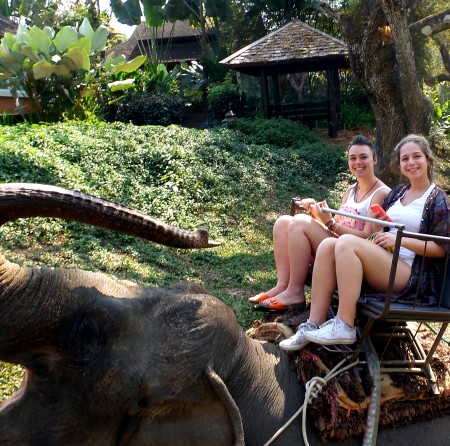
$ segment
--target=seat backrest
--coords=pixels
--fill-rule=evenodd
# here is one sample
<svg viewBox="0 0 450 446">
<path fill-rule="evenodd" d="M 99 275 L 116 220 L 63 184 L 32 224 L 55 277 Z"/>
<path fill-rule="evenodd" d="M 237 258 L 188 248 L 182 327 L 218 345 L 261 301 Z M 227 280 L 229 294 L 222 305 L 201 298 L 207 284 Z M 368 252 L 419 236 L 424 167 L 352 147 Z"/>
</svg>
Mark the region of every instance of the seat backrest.
<svg viewBox="0 0 450 446">
<path fill-rule="evenodd" d="M 447 259 L 447 266 L 443 280 L 443 293 L 441 302 L 441 306 L 445 307 L 450 309 L 450 254 Z"/>
</svg>

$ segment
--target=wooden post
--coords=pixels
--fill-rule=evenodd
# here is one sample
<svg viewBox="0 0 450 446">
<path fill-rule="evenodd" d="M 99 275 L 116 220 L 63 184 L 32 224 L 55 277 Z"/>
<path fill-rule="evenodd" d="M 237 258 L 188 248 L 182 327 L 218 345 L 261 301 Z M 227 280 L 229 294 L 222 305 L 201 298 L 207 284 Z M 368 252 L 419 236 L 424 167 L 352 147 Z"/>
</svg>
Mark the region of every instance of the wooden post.
<svg viewBox="0 0 450 446">
<path fill-rule="evenodd" d="M 268 84 L 267 75 L 264 69 L 261 69 L 260 73 L 261 91 L 261 97 L 263 110 L 263 114 L 265 118 L 269 118 L 271 117 L 269 111 L 269 95 Z"/>
<path fill-rule="evenodd" d="M 281 105 L 281 100 L 279 82 L 279 78 L 278 73 L 274 73 L 272 76 L 272 81 L 274 97 L 274 104 L 277 105 Z"/>
<path fill-rule="evenodd" d="M 336 138 L 337 136 L 338 121 L 337 118 L 337 98 L 335 81 L 334 74 L 335 69 L 329 67 L 327 70 L 328 96 L 329 107 L 328 126 L 328 133 L 331 138 Z"/>
<path fill-rule="evenodd" d="M 340 82 L 339 69 L 334 69 L 334 82 L 336 90 L 336 96 L 337 100 L 336 102 L 337 124 L 337 130 L 342 130 L 343 128 L 343 122 L 341 104 L 341 89 Z"/>
</svg>

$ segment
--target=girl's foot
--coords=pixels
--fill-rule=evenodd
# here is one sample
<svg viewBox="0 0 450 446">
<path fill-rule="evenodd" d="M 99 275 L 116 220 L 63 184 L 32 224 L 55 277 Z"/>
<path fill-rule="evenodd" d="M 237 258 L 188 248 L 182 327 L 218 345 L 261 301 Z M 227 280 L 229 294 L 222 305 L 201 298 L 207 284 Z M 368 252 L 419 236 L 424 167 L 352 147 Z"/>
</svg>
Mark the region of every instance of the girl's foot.
<svg viewBox="0 0 450 446">
<path fill-rule="evenodd" d="M 262 292 L 256 295 L 249 298 L 248 301 L 252 303 L 259 303 L 265 300 L 267 300 L 276 296 L 285 290 L 286 289 L 281 287 L 277 286 L 273 288 L 266 292 Z"/>
<path fill-rule="evenodd" d="M 305 304 L 305 298 L 304 293 L 299 293 L 293 294 L 287 289 L 276 296 L 276 300 L 278 304 L 286 307 L 293 306 L 300 306 Z M 268 306 L 269 302 L 268 300 L 266 301 L 260 301 L 262 305 Z"/>
</svg>

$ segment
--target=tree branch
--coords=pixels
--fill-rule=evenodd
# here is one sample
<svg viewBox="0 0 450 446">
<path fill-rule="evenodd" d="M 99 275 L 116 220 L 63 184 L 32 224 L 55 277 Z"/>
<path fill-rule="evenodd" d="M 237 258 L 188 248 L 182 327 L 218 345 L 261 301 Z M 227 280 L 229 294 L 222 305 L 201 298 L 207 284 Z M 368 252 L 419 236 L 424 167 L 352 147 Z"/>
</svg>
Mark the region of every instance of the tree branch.
<svg viewBox="0 0 450 446">
<path fill-rule="evenodd" d="M 434 40 L 439 47 L 441 56 L 444 64 L 445 69 L 450 75 L 450 54 L 449 50 L 447 46 L 443 41 L 443 40 L 437 37 Z"/>
<path fill-rule="evenodd" d="M 438 83 L 446 81 L 450 81 L 450 54 L 449 50 L 447 46 L 439 36 L 437 36 L 433 39 L 437 45 L 438 45 L 444 66 L 447 73 L 440 74 L 436 76 L 430 77 L 432 76 L 426 78 L 425 81 L 428 85 L 434 85 Z"/>
<path fill-rule="evenodd" d="M 339 20 L 339 13 L 332 9 L 330 5 L 326 2 L 313 2 L 314 4 L 315 9 L 319 10 L 321 12 L 326 16 L 331 18 L 335 20 Z"/>
<path fill-rule="evenodd" d="M 449 9 L 440 13 L 428 16 L 410 25 L 409 28 L 413 41 L 418 41 L 423 40 L 431 36 L 439 33 L 445 30 L 450 29 L 450 9 Z"/>
</svg>

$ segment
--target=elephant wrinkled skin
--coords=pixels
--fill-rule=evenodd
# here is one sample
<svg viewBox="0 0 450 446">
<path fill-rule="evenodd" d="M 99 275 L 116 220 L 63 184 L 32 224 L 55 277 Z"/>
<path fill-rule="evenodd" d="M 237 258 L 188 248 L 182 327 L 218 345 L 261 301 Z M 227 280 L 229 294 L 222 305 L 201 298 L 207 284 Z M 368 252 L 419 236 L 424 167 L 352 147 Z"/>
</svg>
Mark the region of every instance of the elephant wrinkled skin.
<svg viewBox="0 0 450 446">
<path fill-rule="evenodd" d="M 197 284 L 179 284 L 165 289 L 137 286 L 111 280 L 102 274 L 76 270 L 19 267 L 0 256 L 0 360 L 24 365 L 26 372 L 22 388 L 0 407 L 0 445 L 17 446 L 121 446 L 236 445 L 261 446 L 294 414 L 303 402 L 304 392 L 286 354 L 275 345 L 250 339 L 239 326 L 231 309 Z M 378 433 L 380 444 L 413 445 L 425 444 L 444 445 L 450 425 L 448 416 L 422 425 L 415 425 L 397 430 L 389 429 Z M 41 203 L 47 199 L 38 193 L 45 186 L 0 185 L 0 210 L 4 221 L 20 217 L 20 211 L 12 211 L 1 204 L 6 195 L 10 202 L 16 193 L 22 199 L 24 194 Z M 74 201 L 82 218 L 73 212 L 69 218 L 97 225 L 109 226 L 102 219 L 103 200 L 100 205 L 91 197 L 97 210 L 90 217 L 81 202 L 87 198 L 81 193 Z M 272 445 L 303 445 L 300 421 L 296 419 Z M 64 218 L 64 206 L 39 206 L 36 202 L 34 214 L 45 208 L 45 215 Z M 309 426 L 308 437 L 311 445 L 322 444 Z M 178 244 L 176 235 L 170 234 L 165 245 Z M 183 233 L 184 240 L 196 239 L 196 235 Z M 158 242 L 158 230 L 149 239 Z M 71 197 L 70 191 L 52 190 Z M 359 439 L 340 444 L 361 444 Z M 108 212 L 107 219 L 114 219 L 115 212 Z M 142 237 L 136 229 L 128 231 Z M 120 230 L 127 232 L 126 224 Z"/>
</svg>

